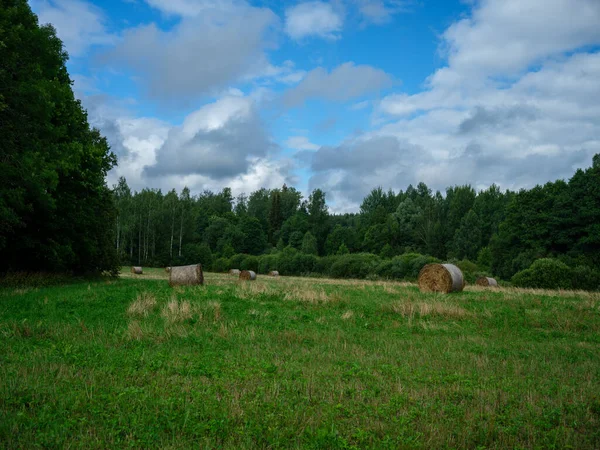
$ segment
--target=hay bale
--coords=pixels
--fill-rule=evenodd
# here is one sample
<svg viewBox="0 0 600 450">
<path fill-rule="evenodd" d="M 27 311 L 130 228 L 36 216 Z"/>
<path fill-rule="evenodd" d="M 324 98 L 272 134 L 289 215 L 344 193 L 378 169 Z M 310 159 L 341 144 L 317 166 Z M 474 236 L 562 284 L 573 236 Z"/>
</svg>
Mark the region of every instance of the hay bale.
<svg viewBox="0 0 600 450">
<path fill-rule="evenodd" d="M 132 266 L 131 269 L 131 273 L 134 274 L 139 275 L 143 274 L 143 270 L 142 267 L 136 266 Z"/>
<path fill-rule="evenodd" d="M 420 272 L 418 278 L 419 289 L 423 292 L 440 292 L 444 293 L 459 292 L 463 290 L 465 284 L 463 275 L 461 271 L 457 266 L 450 264 L 427 264 Z"/>
<path fill-rule="evenodd" d="M 181 285 L 202 285 L 204 282 L 203 273 L 201 264 L 194 264 L 196 265 L 178 266 L 173 266 L 170 271 L 169 282 L 170 286 Z"/>
<path fill-rule="evenodd" d="M 277 271 L 270 271 L 268 275 L 273 277 L 277 277 L 279 276 L 279 272 Z"/>
<path fill-rule="evenodd" d="M 242 270 L 239 275 L 239 279 L 242 280 L 248 280 L 246 281 L 252 280 L 256 280 L 256 273 L 253 271 L 246 270 Z"/>
<path fill-rule="evenodd" d="M 496 282 L 498 281 L 493 278 L 489 277 L 479 277 L 476 281 L 476 285 L 480 286 L 491 287 L 498 287 L 498 283 Z"/>
<path fill-rule="evenodd" d="M 230 269 L 229 271 L 229 275 L 235 276 L 239 276 L 240 274 L 240 270 L 238 269 Z"/>
</svg>

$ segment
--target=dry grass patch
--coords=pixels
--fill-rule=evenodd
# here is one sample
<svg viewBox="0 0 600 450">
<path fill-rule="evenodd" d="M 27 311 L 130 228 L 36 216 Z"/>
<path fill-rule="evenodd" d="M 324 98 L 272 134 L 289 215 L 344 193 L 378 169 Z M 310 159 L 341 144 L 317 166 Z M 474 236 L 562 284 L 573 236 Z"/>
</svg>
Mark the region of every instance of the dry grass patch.
<svg viewBox="0 0 600 450">
<path fill-rule="evenodd" d="M 344 320 L 349 320 L 353 318 L 354 316 L 354 312 L 351 310 L 347 310 L 349 311 L 344 312 L 341 317 Z"/>
<path fill-rule="evenodd" d="M 130 316 L 147 317 L 157 304 L 155 297 L 151 294 L 147 292 L 143 292 L 137 296 L 137 298 L 128 306 L 127 312 Z"/>
<path fill-rule="evenodd" d="M 138 320 L 133 320 L 129 322 L 128 327 L 126 332 L 126 336 L 131 340 L 141 340 L 145 337 L 146 333 Z"/>
<path fill-rule="evenodd" d="M 272 295 L 277 292 L 270 286 L 264 283 L 258 282 L 251 283 L 237 283 L 236 294 L 237 298 L 245 299 L 255 297 L 261 295 Z"/>
<path fill-rule="evenodd" d="M 188 320 L 192 319 L 193 313 L 191 305 L 189 301 L 181 301 L 181 302 L 174 298 L 173 298 L 162 308 L 161 316 L 169 323 L 177 323 L 184 322 Z"/>
<path fill-rule="evenodd" d="M 431 303 L 419 302 L 414 302 L 411 300 L 407 300 L 403 301 L 397 301 L 388 306 L 389 310 L 408 318 L 434 316 L 447 318 L 460 319 L 468 317 L 472 315 L 469 311 L 457 305 L 439 301 L 429 302 Z"/>
<path fill-rule="evenodd" d="M 305 286 L 294 286 L 284 294 L 284 300 L 298 301 L 311 304 L 320 304 L 336 302 L 342 298 L 336 293 L 332 294 L 328 294 L 322 289 L 309 288 Z"/>
</svg>

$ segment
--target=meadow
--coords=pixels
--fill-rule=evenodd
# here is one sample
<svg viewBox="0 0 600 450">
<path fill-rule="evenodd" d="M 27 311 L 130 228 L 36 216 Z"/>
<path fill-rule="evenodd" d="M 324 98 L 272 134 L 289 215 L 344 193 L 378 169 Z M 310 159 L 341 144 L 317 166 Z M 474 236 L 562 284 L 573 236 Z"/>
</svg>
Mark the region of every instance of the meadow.
<svg viewBox="0 0 600 450">
<path fill-rule="evenodd" d="M 0 288 L 0 447 L 5 448 L 382 448 L 590 448 L 600 448 L 600 293 L 468 287 L 464 292 L 450 295 L 420 293 L 416 285 L 408 283 L 259 276 L 256 282 L 241 282 L 224 274 L 205 274 L 206 286 L 169 288 L 164 271 L 146 269 L 141 277 L 123 273 L 119 279 L 83 281 L 48 288 Z"/>
</svg>

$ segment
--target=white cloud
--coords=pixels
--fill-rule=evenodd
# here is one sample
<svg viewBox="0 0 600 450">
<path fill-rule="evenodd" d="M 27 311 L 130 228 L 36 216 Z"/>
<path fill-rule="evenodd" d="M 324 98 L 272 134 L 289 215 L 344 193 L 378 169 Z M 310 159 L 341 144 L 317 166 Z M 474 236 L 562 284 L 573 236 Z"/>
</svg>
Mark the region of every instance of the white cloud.
<svg viewBox="0 0 600 450">
<path fill-rule="evenodd" d="M 200 175 L 216 179 L 230 178 L 248 171 L 251 157 L 265 157 L 274 147 L 259 118 L 253 101 L 250 97 L 228 96 L 204 106 L 186 117 L 182 125 L 171 129 L 167 139 L 157 152 L 155 163 L 146 167 L 143 172 L 150 177 L 158 177 L 166 175 Z"/>
<path fill-rule="evenodd" d="M 286 10 L 285 32 L 293 39 L 298 40 L 308 37 L 314 36 L 329 39 L 338 39 L 343 23 L 343 17 L 337 12 L 336 12 L 331 4 L 318 1 L 301 3 Z"/>
<path fill-rule="evenodd" d="M 449 69 L 464 76 L 473 75 L 489 76 L 496 75 L 513 75 L 547 58 L 600 40 L 600 2 L 595 0 L 482 0 L 474 8 L 470 17 L 463 19 L 449 27 L 443 36 Z M 439 81 L 434 75 L 432 81 L 433 85 Z"/>
<path fill-rule="evenodd" d="M 285 145 L 286 147 L 297 150 L 315 150 L 319 149 L 319 146 L 315 144 L 310 142 L 308 138 L 304 136 L 292 136 L 286 140 Z"/>
<path fill-rule="evenodd" d="M 495 182 L 504 188 L 516 189 L 571 176 L 576 167 L 589 166 L 593 154 L 600 152 L 600 83 L 600 52 L 590 50 L 600 43 L 600 3 L 595 0 L 511 0 L 499 1 L 483 0 L 474 6 L 472 15 L 452 25 L 442 36 L 448 64 L 428 77 L 426 90 L 412 95 L 400 93 L 388 96 L 381 101 L 378 111 L 400 118 L 360 137 L 348 139 L 336 147 L 323 147 L 314 153 L 311 165 L 313 172 L 311 186 L 323 184 L 343 208 L 357 208 L 363 195 L 378 185 L 400 189 L 421 181 L 438 190 L 451 185 L 469 183 L 481 189 Z"/>
<path fill-rule="evenodd" d="M 382 24 L 390 21 L 393 15 L 407 10 L 411 2 L 404 0 L 354 0 L 363 18 L 366 23 Z"/>
<path fill-rule="evenodd" d="M 266 35 L 271 26 L 276 23 L 277 17 L 268 9 L 242 7 L 231 11 L 207 14 L 191 18 L 185 18 L 172 29 L 168 31 L 161 30 L 155 24 L 145 25 L 126 30 L 121 41 L 112 52 L 106 55 L 107 61 L 128 66 L 141 76 L 147 88 L 148 94 L 161 100 L 173 102 L 181 99 L 190 100 L 206 94 L 212 94 L 251 74 L 262 74 L 270 67 L 265 51 L 268 46 Z"/>
<path fill-rule="evenodd" d="M 167 14 L 191 17 L 214 12 L 229 12 L 241 6 L 246 6 L 247 2 L 240 0 L 146 0 L 147 4 Z"/>
<path fill-rule="evenodd" d="M 40 24 L 51 23 L 56 29 L 58 37 L 62 40 L 70 56 L 75 57 L 82 56 L 92 45 L 109 45 L 115 43 L 115 37 L 106 30 L 106 17 L 101 9 L 90 3 L 78 0 L 31 0 L 31 8 L 38 16 Z"/>
<path fill-rule="evenodd" d="M 393 84 L 392 77 L 383 71 L 367 65 L 356 65 L 352 62 L 347 62 L 337 67 L 328 73 L 326 69 L 319 67 L 309 72 L 299 84 L 285 93 L 283 97 L 284 104 L 289 107 L 301 105 L 306 100 L 312 98 L 321 98 L 336 101 L 344 101 L 386 88 Z"/>
</svg>

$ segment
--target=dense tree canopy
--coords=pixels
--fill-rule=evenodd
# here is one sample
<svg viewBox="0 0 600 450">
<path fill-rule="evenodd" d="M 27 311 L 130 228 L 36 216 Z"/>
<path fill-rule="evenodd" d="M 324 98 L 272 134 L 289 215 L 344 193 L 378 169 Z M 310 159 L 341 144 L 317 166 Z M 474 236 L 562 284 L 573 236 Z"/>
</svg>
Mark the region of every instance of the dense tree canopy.
<svg viewBox="0 0 600 450">
<path fill-rule="evenodd" d="M 111 226 L 115 219 L 111 193 L 105 184 L 106 174 L 116 162 L 105 138 L 89 126 L 86 113 L 74 96 L 65 64 L 68 57 L 53 28 L 48 25 L 40 27 L 26 0 L 1 0 L 0 5 L 0 172 L 2 181 L 0 185 L 0 251 L 7 256 L 0 259 L 0 270 L 41 270 L 86 272 L 117 269 L 117 261 Z"/>
<path fill-rule="evenodd" d="M 287 248 L 308 255 L 326 256 L 362 252 L 389 258 L 403 254 L 426 254 L 440 259 L 469 260 L 478 264 L 480 270 L 508 279 L 517 272 L 527 268 L 538 258 L 559 257 L 567 264 L 598 267 L 600 263 L 600 159 L 596 156 L 593 167 L 577 171 L 570 181 L 558 181 L 518 192 L 502 191 L 495 185 L 479 192 L 468 186 L 449 187 L 445 193 L 433 192 L 423 183 L 396 193 L 376 188 L 365 197 L 358 214 L 330 215 L 325 193 L 317 188 L 305 201 L 296 190 L 287 186 L 271 190 L 263 189 L 240 197 L 234 202 L 228 189 L 217 194 L 207 191 L 191 198 L 187 190 L 178 197 L 173 191 L 165 195 L 156 190 L 145 189 L 132 196 L 123 179 L 115 186 L 114 194 L 120 212 L 115 233 L 115 244 L 124 259 L 132 263 L 166 265 L 178 262 L 192 262 L 192 256 L 178 250 L 189 243 L 204 244 L 214 257 L 229 257 L 236 253 L 257 255 L 280 252 Z M 176 251 L 170 251 L 173 241 Z M 179 228 L 172 223 L 185 225 Z"/>
</svg>

